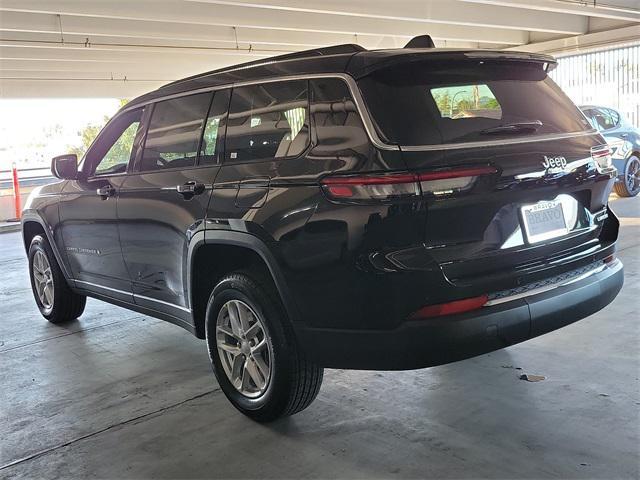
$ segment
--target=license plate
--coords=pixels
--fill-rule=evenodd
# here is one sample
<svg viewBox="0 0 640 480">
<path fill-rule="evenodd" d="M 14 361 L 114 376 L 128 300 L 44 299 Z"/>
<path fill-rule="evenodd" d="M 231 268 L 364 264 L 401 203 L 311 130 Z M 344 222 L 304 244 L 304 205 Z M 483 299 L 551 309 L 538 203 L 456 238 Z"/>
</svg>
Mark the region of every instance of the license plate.
<svg viewBox="0 0 640 480">
<path fill-rule="evenodd" d="M 528 205 L 521 207 L 521 211 L 527 239 L 529 243 L 533 243 L 565 235 L 568 233 L 563 210 L 562 203 L 554 201 L 543 201 L 532 205 Z"/>
</svg>

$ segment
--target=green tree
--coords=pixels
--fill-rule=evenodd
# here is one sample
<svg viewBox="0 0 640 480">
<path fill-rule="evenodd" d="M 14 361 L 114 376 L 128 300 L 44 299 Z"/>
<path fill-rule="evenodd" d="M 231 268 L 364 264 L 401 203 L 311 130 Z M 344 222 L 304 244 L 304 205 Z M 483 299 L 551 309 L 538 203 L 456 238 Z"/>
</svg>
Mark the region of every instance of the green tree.
<svg viewBox="0 0 640 480">
<path fill-rule="evenodd" d="M 448 116 L 450 111 L 451 105 L 451 97 L 448 91 L 439 92 L 434 95 L 434 99 L 441 114 Z"/>
<path fill-rule="evenodd" d="M 490 109 L 499 109 L 500 107 L 499 103 L 498 102 L 495 98 L 490 98 L 486 101 L 485 106 L 485 108 Z"/>
<path fill-rule="evenodd" d="M 81 159 L 98 134 L 109 120 L 108 116 L 103 116 L 103 122 L 99 124 L 87 124 L 78 134 L 80 138 L 80 145 L 76 145 L 68 146 L 67 149 L 70 153 L 75 153 Z M 128 99 L 120 99 L 119 104 L 120 108 L 128 103 Z M 131 134 L 128 131 L 124 134 Z M 135 130 L 132 135 L 135 136 Z"/>
</svg>

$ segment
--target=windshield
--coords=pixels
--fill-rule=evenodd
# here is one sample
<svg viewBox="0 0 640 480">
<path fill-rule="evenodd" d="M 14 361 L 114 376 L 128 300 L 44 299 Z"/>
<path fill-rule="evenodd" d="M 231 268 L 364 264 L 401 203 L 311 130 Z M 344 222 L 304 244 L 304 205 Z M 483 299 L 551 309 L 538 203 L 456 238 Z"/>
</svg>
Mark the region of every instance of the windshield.
<svg viewBox="0 0 640 480">
<path fill-rule="evenodd" d="M 404 145 L 425 145 L 492 140 L 519 136 L 579 132 L 589 129 L 590 125 L 581 113 L 539 66 L 520 63 L 468 61 L 464 62 L 432 62 L 410 63 L 379 70 L 359 80 L 359 85 L 381 136 L 389 142 Z"/>
</svg>

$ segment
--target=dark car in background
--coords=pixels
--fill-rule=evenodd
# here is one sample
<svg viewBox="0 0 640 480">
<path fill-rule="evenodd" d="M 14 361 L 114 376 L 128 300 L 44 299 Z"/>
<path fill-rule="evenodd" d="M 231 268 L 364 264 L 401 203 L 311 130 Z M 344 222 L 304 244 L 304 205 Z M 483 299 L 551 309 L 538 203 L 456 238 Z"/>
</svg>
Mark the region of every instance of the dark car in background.
<svg viewBox="0 0 640 480">
<path fill-rule="evenodd" d="M 522 342 L 585 318 L 612 302 L 623 285 L 623 265 L 615 256 L 619 222 L 607 203 L 616 173 L 604 138 L 547 75 L 556 62 L 552 57 L 529 53 L 429 48 L 431 39 L 403 49 L 368 51 L 356 45 L 327 47 L 228 68 L 177 81 L 129 102 L 104 128 L 79 164 L 74 154 L 53 158 L 52 171 L 61 180 L 33 191 L 23 213 L 23 232 L 35 300 L 43 316 L 56 324 L 81 316 L 87 295 L 171 322 L 206 340 L 214 372 L 224 393 L 237 409 L 260 422 L 299 412 L 313 401 L 321 385 L 324 367 L 385 370 L 422 368 L 460 360 Z"/>
<path fill-rule="evenodd" d="M 618 177 L 613 189 L 620 197 L 632 197 L 640 194 L 640 130 L 634 126 L 617 110 L 606 107 L 587 105 L 580 107 L 593 127 L 599 130 L 606 140 L 612 150 L 612 162 L 618 171 Z"/>
</svg>

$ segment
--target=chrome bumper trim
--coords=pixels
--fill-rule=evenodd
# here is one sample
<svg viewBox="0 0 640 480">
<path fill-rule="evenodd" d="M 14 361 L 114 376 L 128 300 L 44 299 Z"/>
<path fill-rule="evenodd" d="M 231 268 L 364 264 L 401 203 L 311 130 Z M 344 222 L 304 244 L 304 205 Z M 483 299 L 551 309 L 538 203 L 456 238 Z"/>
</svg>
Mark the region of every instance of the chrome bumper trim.
<svg viewBox="0 0 640 480">
<path fill-rule="evenodd" d="M 483 307 L 493 306 L 505 303 L 519 299 L 547 292 L 563 286 L 569 285 L 587 278 L 603 271 L 608 267 L 608 264 L 603 263 L 586 272 L 577 275 L 567 280 L 535 288 L 516 294 L 505 296 L 501 296 L 497 298 L 491 299 L 486 302 Z"/>
</svg>

